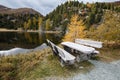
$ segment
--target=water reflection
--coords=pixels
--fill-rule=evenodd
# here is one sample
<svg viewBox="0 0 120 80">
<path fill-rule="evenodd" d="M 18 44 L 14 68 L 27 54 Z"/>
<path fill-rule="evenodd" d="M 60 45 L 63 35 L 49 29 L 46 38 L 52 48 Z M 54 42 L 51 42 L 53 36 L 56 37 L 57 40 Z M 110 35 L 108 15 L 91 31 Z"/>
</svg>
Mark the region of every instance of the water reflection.
<svg viewBox="0 0 120 80">
<path fill-rule="evenodd" d="M 46 39 L 48 39 L 52 41 L 56 44 L 60 43 L 62 38 L 62 34 L 52 34 L 38 33 L 27 33 L 29 32 L 21 33 L 17 33 L 11 32 L 13 33 L 9 32 L 0 32 L 0 50 L 5 50 L 17 47 L 26 48 L 31 49 L 29 48 L 34 48 L 40 45 L 45 42 L 46 42 Z"/>
</svg>

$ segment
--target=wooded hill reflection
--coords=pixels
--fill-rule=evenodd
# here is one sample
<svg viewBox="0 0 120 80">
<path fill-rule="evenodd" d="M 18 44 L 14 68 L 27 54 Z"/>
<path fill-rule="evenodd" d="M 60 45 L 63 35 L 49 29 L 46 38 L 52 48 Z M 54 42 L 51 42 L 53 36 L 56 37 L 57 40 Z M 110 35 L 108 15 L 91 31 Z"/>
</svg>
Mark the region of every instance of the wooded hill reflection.
<svg viewBox="0 0 120 80">
<path fill-rule="evenodd" d="M 36 47 L 40 45 L 41 45 L 41 44 L 46 42 L 46 39 L 48 39 L 56 43 L 57 45 L 60 41 L 61 43 L 62 35 L 63 34 L 52 34 L 38 33 L 27 33 L 29 32 L 21 33 L 15 33 L 11 32 L 13 33 L 9 32 L 1 32 L 0 35 L 0 50 L 5 50 L 10 49 L 15 47 L 28 48 L 28 49 Z"/>
</svg>

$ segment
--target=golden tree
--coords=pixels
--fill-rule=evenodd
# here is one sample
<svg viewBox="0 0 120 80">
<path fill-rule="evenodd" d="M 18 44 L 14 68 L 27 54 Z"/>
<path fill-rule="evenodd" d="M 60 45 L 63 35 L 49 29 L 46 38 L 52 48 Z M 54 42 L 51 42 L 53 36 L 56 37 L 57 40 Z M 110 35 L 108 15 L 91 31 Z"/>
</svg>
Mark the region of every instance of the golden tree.
<svg viewBox="0 0 120 80">
<path fill-rule="evenodd" d="M 50 19 L 47 19 L 46 22 L 46 31 L 49 30 L 50 30 L 51 26 L 50 27 L 51 24 Z"/>
<path fill-rule="evenodd" d="M 37 21 L 35 17 L 33 17 L 33 25 L 36 26 Z"/>
<path fill-rule="evenodd" d="M 85 28 L 84 24 L 82 20 L 79 20 L 79 16 L 77 15 L 73 15 L 70 21 L 70 24 L 68 24 L 68 31 L 65 36 L 63 40 L 64 41 L 73 41 L 77 38 L 85 38 L 86 34 L 85 32 Z"/>
<path fill-rule="evenodd" d="M 41 17 L 39 17 L 38 20 L 38 29 L 41 30 L 42 25 L 42 21 L 43 21 Z"/>
<path fill-rule="evenodd" d="M 24 29 L 27 30 L 27 24 L 28 23 L 24 22 Z"/>
</svg>

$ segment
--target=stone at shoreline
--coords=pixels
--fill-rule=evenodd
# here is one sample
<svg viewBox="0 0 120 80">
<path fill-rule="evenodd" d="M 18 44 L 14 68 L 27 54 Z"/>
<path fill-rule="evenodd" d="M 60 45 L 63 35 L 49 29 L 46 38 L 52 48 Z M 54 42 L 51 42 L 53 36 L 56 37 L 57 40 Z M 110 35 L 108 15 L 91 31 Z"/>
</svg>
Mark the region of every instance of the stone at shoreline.
<svg viewBox="0 0 120 80">
<path fill-rule="evenodd" d="M 44 42 L 43 44 L 33 49 L 29 49 L 19 48 L 12 48 L 14 49 L 0 51 L 0 55 L 3 56 L 14 55 L 19 54 L 23 54 L 28 53 L 32 51 L 35 51 L 42 50 L 48 47 Z"/>
<path fill-rule="evenodd" d="M 43 42 L 43 44 L 33 49 L 33 51 L 43 50 L 44 49 L 48 47 L 45 42 L 44 44 Z"/>
</svg>

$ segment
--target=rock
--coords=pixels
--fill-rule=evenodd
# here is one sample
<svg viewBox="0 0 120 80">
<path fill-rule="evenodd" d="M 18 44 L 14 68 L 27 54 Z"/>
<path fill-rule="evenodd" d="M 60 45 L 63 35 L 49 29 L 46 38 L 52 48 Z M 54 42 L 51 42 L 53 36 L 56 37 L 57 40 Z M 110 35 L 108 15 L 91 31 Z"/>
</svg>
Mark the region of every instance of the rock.
<svg viewBox="0 0 120 80">
<path fill-rule="evenodd" d="M 12 48 L 14 49 L 0 51 L 0 55 L 3 56 L 14 55 L 19 54 L 23 54 L 28 53 L 32 51 L 36 51 L 45 49 L 46 47 L 47 49 L 47 46 L 44 42 L 42 45 L 37 47 L 33 49 L 29 49 L 19 48 Z"/>
</svg>

